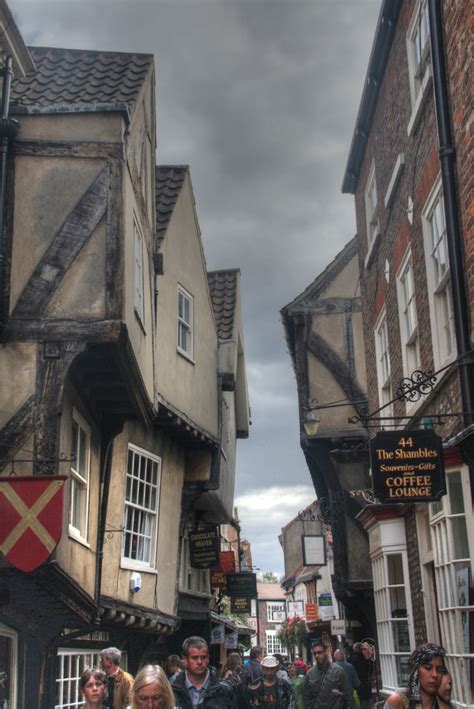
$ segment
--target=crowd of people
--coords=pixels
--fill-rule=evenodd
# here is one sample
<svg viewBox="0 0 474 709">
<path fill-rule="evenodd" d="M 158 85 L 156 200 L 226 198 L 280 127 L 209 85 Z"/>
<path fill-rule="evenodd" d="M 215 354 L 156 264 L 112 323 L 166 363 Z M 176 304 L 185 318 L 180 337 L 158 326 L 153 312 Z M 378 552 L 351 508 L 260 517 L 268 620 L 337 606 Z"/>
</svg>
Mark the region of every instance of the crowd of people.
<svg viewBox="0 0 474 709">
<path fill-rule="evenodd" d="M 374 648 L 366 643 L 355 643 L 348 657 L 342 649 L 337 649 L 331 658 L 330 650 L 322 640 L 314 640 L 312 644 L 313 664 L 310 668 L 298 655 L 293 662 L 286 662 L 279 654 L 265 656 L 261 647 L 253 647 L 245 665 L 239 652 L 231 652 L 220 672 L 209 665 L 209 646 L 202 637 L 192 636 L 183 642 L 181 654 L 168 657 L 165 669 L 158 665 L 149 664 L 142 667 L 134 678 L 120 667 L 121 653 L 117 648 L 107 648 L 101 652 L 101 668 L 86 669 L 81 676 L 79 686 L 84 701 L 80 709 L 190 709 L 370 709 L 373 705 Z M 406 692 L 390 694 L 381 706 L 386 709 L 455 709 L 451 701 L 452 681 L 445 663 L 445 651 L 439 646 L 425 643 L 412 654 L 409 661 L 411 673 Z"/>
</svg>

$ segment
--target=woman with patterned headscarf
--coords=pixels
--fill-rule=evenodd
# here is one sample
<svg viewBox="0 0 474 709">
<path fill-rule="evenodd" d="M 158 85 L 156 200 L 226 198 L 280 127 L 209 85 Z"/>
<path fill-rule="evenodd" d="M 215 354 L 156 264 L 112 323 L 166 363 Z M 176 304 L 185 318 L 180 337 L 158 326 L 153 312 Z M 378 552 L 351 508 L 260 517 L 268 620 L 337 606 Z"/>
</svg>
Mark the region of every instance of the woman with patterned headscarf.
<svg viewBox="0 0 474 709">
<path fill-rule="evenodd" d="M 402 694 L 395 693 L 389 696 L 383 709 L 439 709 L 437 695 L 443 675 L 447 672 L 445 661 L 445 650 L 440 646 L 433 644 L 424 644 L 415 650 L 409 658 L 409 666 L 411 670 L 407 692 Z"/>
</svg>

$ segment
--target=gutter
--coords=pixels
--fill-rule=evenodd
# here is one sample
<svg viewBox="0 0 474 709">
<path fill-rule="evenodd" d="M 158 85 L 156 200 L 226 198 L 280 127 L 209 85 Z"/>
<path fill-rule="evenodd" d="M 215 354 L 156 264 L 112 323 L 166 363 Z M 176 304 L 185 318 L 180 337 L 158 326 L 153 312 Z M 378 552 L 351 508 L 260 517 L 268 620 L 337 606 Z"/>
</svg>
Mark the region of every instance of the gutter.
<svg viewBox="0 0 474 709">
<path fill-rule="evenodd" d="M 6 320 L 6 305 L 5 301 L 6 287 L 4 249 L 5 237 L 5 203 L 7 176 L 7 165 L 9 140 L 15 137 L 19 127 L 17 122 L 9 116 L 11 82 L 13 77 L 12 62 L 12 58 L 10 55 L 6 60 L 5 65 L 0 72 L 3 77 L 0 126 L 0 241 L 0 328 L 3 328 Z"/>
<path fill-rule="evenodd" d="M 452 127 L 448 90 L 448 76 L 446 64 L 442 9 L 439 0 L 428 0 L 430 27 L 430 42 L 433 78 L 433 87 L 436 111 L 438 138 L 445 212 L 448 250 L 450 266 L 454 319 L 458 357 L 462 357 L 471 351 L 468 316 L 468 305 L 464 272 L 464 244 L 457 191 L 456 156 Z M 474 378 L 472 365 L 466 357 L 459 365 L 460 384 L 465 426 L 467 429 L 473 422 L 474 400 Z M 471 488 L 474 495 L 474 471 L 471 465 Z"/>
<path fill-rule="evenodd" d="M 365 83 L 344 175 L 343 183 L 341 188 L 343 193 L 355 194 L 376 107 L 380 88 L 385 71 L 398 19 L 402 5 L 402 0 L 383 0 L 370 57 Z"/>
</svg>

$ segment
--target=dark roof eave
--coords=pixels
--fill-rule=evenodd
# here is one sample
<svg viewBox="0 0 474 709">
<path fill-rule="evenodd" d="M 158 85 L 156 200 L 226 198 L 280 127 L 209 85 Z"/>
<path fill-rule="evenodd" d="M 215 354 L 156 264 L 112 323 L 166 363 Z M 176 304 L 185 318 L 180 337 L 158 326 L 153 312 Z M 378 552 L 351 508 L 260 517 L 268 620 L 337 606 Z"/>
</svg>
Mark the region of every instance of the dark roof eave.
<svg viewBox="0 0 474 709">
<path fill-rule="evenodd" d="M 383 0 L 379 16 L 360 105 L 345 171 L 342 186 L 342 192 L 354 194 L 356 190 L 375 111 L 380 88 L 385 71 L 399 15 L 402 5 L 402 0 Z"/>
<path fill-rule="evenodd" d="M 118 112 L 123 114 L 128 125 L 130 122 L 130 113 L 127 104 L 123 102 L 80 102 L 78 103 L 63 103 L 44 105 L 37 104 L 35 105 L 28 105 L 12 104 L 10 110 L 11 115 L 65 114 L 78 113 L 95 113 Z"/>
</svg>

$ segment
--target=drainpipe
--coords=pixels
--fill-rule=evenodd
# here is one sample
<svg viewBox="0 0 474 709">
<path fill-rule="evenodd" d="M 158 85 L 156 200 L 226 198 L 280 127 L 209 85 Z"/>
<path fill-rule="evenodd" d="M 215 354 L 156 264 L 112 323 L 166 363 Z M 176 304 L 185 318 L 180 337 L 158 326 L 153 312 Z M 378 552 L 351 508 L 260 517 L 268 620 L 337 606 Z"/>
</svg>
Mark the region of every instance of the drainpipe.
<svg viewBox="0 0 474 709">
<path fill-rule="evenodd" d="M 13 74 L 12 67 L 12 58 L 8 57 L 4 66 L 0 73 L 3 77 L 2 97 L 1 102 L 0 135 L 1 139 L 0 144 L 0 326 L 3 326 L 6 316 L 4 308 L 5 288 L 6 283 L 5 278 L 4 241 L 5 201 L 7 174 L 8 142 L 10 138 L 14 138 L 18 130 L 18 122 L 8 117 L 9 109 L 11 82 Z"/>
<path fill-rule="evenodd" d="M 448 251 L 449 255 L 454 318 L 458 356 L 462 357 L 471 351 L 468 316 L 468 307 L 463 264 L 463 238 L 456 185 L 456 162 L 454 142 L 452 133 L 448 89 L 448 79 L 444 47 L 442 4 L 439 0 L 428 0 L 430 27 L 430 38 L 434 93 L 437 122 L 439 148 L 445 209 Z M 462 402 L 464 414 L 464 424 L 466 428 L 473 422 L 474 400 L 474 380 L 472 364 L 463 359 L 459 366 Z M 471 468 L 471 489 L 474 494 L 474 472 Z"/>
<path fill-rule="evenodd" d="M 111 436 L 107 443 L 104 456 L 102 470 L 102 494 L 100 503 L 97 535 L 96 548 L 95 585 L 94 598 L 97 609 L 97 614 L 94 621 L 98 626 L 101 621 L 99 613 L 99 609 L 102 575 L 103 550 L 106 526 L 111 474 L 111 449 L 115 436 Z"/>
</svg>

